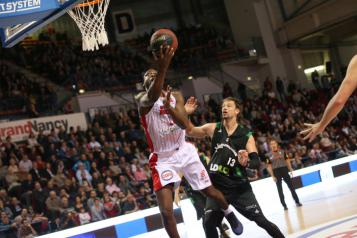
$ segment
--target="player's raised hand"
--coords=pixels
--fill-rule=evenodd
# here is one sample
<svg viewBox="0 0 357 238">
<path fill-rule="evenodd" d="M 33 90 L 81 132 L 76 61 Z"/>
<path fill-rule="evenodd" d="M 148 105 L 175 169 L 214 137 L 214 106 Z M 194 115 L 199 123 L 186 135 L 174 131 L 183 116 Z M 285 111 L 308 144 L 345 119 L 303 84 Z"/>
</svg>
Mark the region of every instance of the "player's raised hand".
<svg viewBox="0 0 357 238">
<path fill-rule="evenodd" d="M 198 107 L 197 100 L 195 97 L 190 97 L 186 102 L 184 106 L 185 110 L 187 114 L 187 115 L 191 115 L 197 108 Z"/>
<path fill-rule="evenodd" d="M 311 124 L 307 123 L 304 123 L 304 124 L 306 127 L 307 128 L 300 132 L 301 135 L 306 136 L 302 139 L 307 140 L 308 138 L 309 142 L 313 141 L 316 137 L 318 135 L 324 131 L 324 129 L 321 125 L 320 123 Z"/>
<path fill-rule="evenodd" d="M 247 150 L 239 150 L 238 153 L 238 160 L 241 166 L 246 167 L 248 165 L 249 159 L 248 153 Z"/>
<path fill-rule="evenodd" d="M 172 88 L 168 85 L 166 89 L 166 95 L 164 101 L 164 107 L 165 109 L 169 109 L 171 107 L 170 102 L 171 92 Z"/>
<path fill-rule="evenodd" d="M 161 45 L 160 48 L 159 52 L 152 52 L 155 62 L 157 63 L 160 69 L 167 69 L 170 64 L 176 50 L 168 45 Z"/>
</svg>

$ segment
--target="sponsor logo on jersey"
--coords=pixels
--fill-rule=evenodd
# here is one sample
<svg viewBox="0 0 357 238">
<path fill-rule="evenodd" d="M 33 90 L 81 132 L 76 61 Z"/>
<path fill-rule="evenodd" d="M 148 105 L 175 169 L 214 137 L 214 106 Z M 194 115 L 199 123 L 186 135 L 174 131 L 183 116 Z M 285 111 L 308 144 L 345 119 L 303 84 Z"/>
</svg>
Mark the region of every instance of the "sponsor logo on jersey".
<svg viewBox="0 0 357 238">
<path fill-rule="evenodd" d="M 214 172 L 218 172 L 222 174 L 227 175 L 229 174 L 229 169 L 228 167 L 216 164 L 213 164 L 213 162 L 210 166 L 210 171 Z"/>
<path fill-rule="evenodd" d="M 166 170 L 161 173 L 161 177 L 163 180 L 168 181 L 172 179 L 173 177 L 173 175 L 172 171 L 168 170 Z"/>
<path fill-rule="evenodd" d="M 217 144 L 217 146 L 215 148 L 215 153 L 219 150 L 225 148 L 229 149 L 234 155 L 236 157 L 238 156 L 237 152 L 234 150 L 235 149 L 230 146 L 230 145 L 222 143 L 223 144 Z"/>
</svg>

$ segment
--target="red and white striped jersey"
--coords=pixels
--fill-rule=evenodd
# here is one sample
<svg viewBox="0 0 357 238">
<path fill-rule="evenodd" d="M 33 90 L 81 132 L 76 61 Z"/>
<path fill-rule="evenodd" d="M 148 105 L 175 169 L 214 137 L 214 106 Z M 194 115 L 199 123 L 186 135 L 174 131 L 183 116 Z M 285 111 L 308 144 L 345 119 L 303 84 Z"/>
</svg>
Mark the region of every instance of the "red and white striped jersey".
<svg viewBox="0 0 357 238">
<path fill-rule="evenodd" d="M 150 111 L 145 115 L 141 115 L 141 122 L 145 130 L 146 137 L 151 150 L 154 153 L 162 153 L 175 151 L 177 149 L 185 142 L 185 130 L 181 129 L 173 120 L 171 116 L 164 108 L 164 98 L 160 97 L 154 104 Z M 176 99 L 171 95 L 170 103 L 172 107 L 176 107 Z"/>
</svg>

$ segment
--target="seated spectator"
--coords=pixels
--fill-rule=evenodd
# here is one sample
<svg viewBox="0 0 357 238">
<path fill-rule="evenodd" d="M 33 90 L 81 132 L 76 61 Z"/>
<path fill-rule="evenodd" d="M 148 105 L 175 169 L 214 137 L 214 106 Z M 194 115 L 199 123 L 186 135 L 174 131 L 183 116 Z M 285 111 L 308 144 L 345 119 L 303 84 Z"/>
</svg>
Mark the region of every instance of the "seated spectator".
<svg viewBox="0 0 357 238">
<path fill-rule="evenodd" d="M 92 151 L 93 150 L 96 148 L 101 148 L 101 144 L 97 141 L 96 140 L 94 136 L 92 136 L 90 141 L 89 143 L 89 147 Z"/>
<path fill-rule="evenodd" d="M 4 235 L 4 237 L 2 236 L 2 238 L 13 238 L 16 237 L 16 231 L 17 225 L 11 221 L 9 217 L 5 212 L 1 212 L 0 215 L 0 231 L 2 235 Z"/>
<path fill-rule="evenodd" d="M 94 204 L 89 208 L 91 213 L 92 221 L 99 221 L 105 219 L 106 217 L 103 204 L 101 200 L 99 198 L 95 198 L 94 200 Z"/>
<path fill-rule="evenodd" d="M 43 190 L 41 185 L 40 182 L 35 182 L 34 185 L 34 189 L 32 195 L 33 207 L 34 211 L 40 213 L 44 212 L 44 208 L 46 204 L 47 195 L 45 191 Z"/>
<path fill-rule="evenodd" d="M 136 171 L 134 173 L 135 180 L 139 182 L 145 182 L 148 178 L 144 170 L 138 165 L 136 167 Z"/>
<path fill-rule="evenodd" d="M 109 170 L 114 174 L 112 175 L 117 176 L 122 172 L 119 166 L 120 165 L 115 164 L 114 160 L 113 159 L 109 159 Z"/>
<path fill-rule="evenodd" d="M 114 183 L 113 182 L 111 178 L 109 176 L 106 180 L 106 184 L 105 188 L 107 192 L 108 191 L 110 195 L 114 192 L 119 192 L 121 191 L 119 187 Z"/>
<path fill-rule="evenodd" d="M 14 222 L 17 224 L 18 228 L 25 219 L 30 225 L 32 222 L 32 218 L 31 214 L 29 214 L 28 210 L 24 208 L 22 209 L 20 214 L 14 218 Z"/>
<path fill-rule="evenodd" d="M 57 196 L 55 191 L 51 191 L 49 194 L 49 197 L 47 198 L 45 203 L 48 211 L 49 212 L 49 216 L 51 220 L 55 219 L 61 213 L 62 209 L 62 204 L 61 199 Z"/>
<path fill-rule="evenodd" d="M 320 163 L 325 162 L 329 159 L 328 158 L 325 153 L 322 152 L 318 143 L 314 143 L 313 147 L 310 151 L 309 156 L 312 160 L 314 164 L 316 163 Z"/>
<path fill-rule="evenodd" d="M 32 168 L 32 161 L 30 160 L 29 159 L 27 155 L 23 155 L 22 158 L 19 163 L 19 170 L 25 172 L 29 172 Z"/>
<path fill-rule="evenodd" d="M 104 208 L 106 217 L 108 218 L 117 216 L 119 211 L 118 210 L 115 202 L 113 201 L 112 200 L 108 193 L 107 195 L 104 195 Z"/>
<path fill-rule="evenodd" d="M 42 176 L 40 176 L 47 180 L 50 180 L 55 176 L 51 163 L 47 162 L 46 165 L 45 171 L 44 169 L 42 172 Z"/>
<path fill-rule="evenodd" d="M 89 172 L 91 171 L 91 167 L 90 163 L 87 159 L 87 158 L 86 154 L 81 154 L 79 162 L 78 160 L 73 167 L 73 170 L 76 172 L 78 170 L 79 164 L 83 164 L 85 169 Z"/>
<path fill-rule="evenodd" d="M 31 175 L 34 181 L 38 181 L 42 180 L 43 170 L 42 170 L 38 168 L 38 164 L 36 160 L 32 165 L 33 165 L 32 169 L 29 172 Z"/>
<path fill-rule="evenodd" d="M 58 169 L 56 174 L 53 178 L 52 176 L 52 181 L 54 185 L 60 188 L 62 188 L 65 184 L 66 177 L 63 173 L 61 169 Z"/>
<path fill-rule="evenodd" d="M 81 207 L 79 211 L 78 218 L 79 216 L 79 221 L 81 225 L 87 224 L 91 222 L 91 217 L 89 213 L 88 213 L 84 207 Z"/>
<path fill-rule="evenodd" d="M 9 218 L 12 218 L 13 216 L 13 214 L 10 208 L 6 206 L 5 206 L 4 202 L 0 197 L 0 213 L 4 212 Z"/>
<path fill-rule="evenodd" d="M 14 174 L 18 172 L 19 172 L 19 170 L 16 159 L 14 158 L 12 158 L 9 160 L 8 173 Z"/>
<path fill-rule="evenodd" d="M 12 197 L 10 201 L 10 204 L 7 206 L 10 208 L 13 215 L 15 217 L 21 214 L 22 208 L 23 210 L 23 206 L 20 202 L 16 197 Z"/>
<path fill-rule="evenodd" d="M 76 173 L 76 177 L 79 182 L 80 186 L 82 184 L 84 180 L 85 180 L 91 184 L 92 180 L 92 177 L 88 171 L 89 170 L 86 170 L 84 165 L 83 163 L 79 163 L 78 165 L 78 169 Z"/>
<path fill-rule="evenodd" d="M 328 152 L 334 149 L 334 145 L 330 139 L 328 133 L 326 132 L 325 131 L 322 135 L 322 137 L 320 141 L 320 143 L 322 151 L 327 152 Z"/>
<path fill-rule="evenodd" d="M 126 194 L 128 194 L 130 192 L 135 192 L 135 189 L 134 188 L 130 183 L 126 176 L 122 175 L 120 175 L 119 178 L 119 186 L 120 190 Z"/>
<path fill-rule="evenodd" d="M 31 174 L 27 174 L 26 179 L 22 181 L 21 186 L 21 201 L 24 201 L 27 207 L 31 206 L 32 204 L 32 194 L 34 187 L 34 182 Z"/>
<path fill-rule="evenodd" d="M 76 227 L 78 225 L 77 222 L 77 216 L 75 212 L 73 211 L 65 211 L 61 216 L 59 224 L 60 229 L 66 229 Z"/>
<path fill-rule="evenodd" d="M 91 190 L 93 191 L 90 191 L 89 198 L 87 201 L 87 206 L 90 210 L 90 207 L 94 206 L 95 199 L 97 198 L 97 192 L 95 190 Z"/>
<path fill-rule="evenodd" d="M 77 195 L 75 198 L 75 201 L 74 205 L 75 211 L 80 212 L 81 208 L 85 208 L 83 201 L 80 196 Z"/>
<path fill-rule="evenodd" d="M 136 199 L 132 194 L 128 194 L 126 199 L 127 200 L 123 202 L 122 209 L 123 214 L 127 214 L 135 212 L 139 210 L 136 200 Z"/>
<path fill-rule="evenodd" d="M 25 219 L 23 220 L 22 220 L 20 225 L 18 229 L 18 237 L 21 238 L 31 238 L 38 234 L 32 226 L 30 222 L 27 222 L 29 221 Z"/>
<path fill-rule="evenodd" d="M 28 136 L 27 143 L 29 149 L 30 147 L 30 149 L 36 146 L 39 146 L 39 144 L 33 132 L 32 131 L 29 135 L 29 138 Z"/>
</svg>

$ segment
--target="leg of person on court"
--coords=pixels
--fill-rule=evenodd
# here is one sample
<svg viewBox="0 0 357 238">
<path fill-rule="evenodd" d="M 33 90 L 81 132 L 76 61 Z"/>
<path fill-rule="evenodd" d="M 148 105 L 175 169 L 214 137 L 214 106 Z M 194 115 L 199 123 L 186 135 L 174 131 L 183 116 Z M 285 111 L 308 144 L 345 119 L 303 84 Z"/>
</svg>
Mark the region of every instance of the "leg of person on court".
<svg viewBox="0 0 357 238">
<path fill-rule="evenodd" d="M 182 160 L 183 166 L 181 171 L 186 179 L 194 190 L 199 190 L 209 198 L 211 198 L 216 201 L 220 208 L 224 213 L 224 215 L 229 223 L 233 232 L 237 235 L 242 234 L 243 230 L 243 226 L 236 216 L 233 211 L 234 208 L 230 205 L 228 203 L 222 193 L 218 190 L 212 185 L 208 174 L 205 168 L 200 160 L 195 147 L 191 144 L 187 143 L 185 145 L 185 152 L 182 156 Z"/>
<path fill-rule="evenodd" d="M 206 207 L 204 223 L 204 229 L 206 237 L 207 238 L 216 238 L 220 237 L 218 236 L 217 225 L 221 224 L 222 221 L 224 217 L 224 213 L 221 211 L 220 207 L 216 201 L 211 198 L 207 198 L 206 203 Z"/>
<path fill-rule="evenodd" d="M 282 179 L 283 179 L 279 171 L 277 170 L 274 171 L 274 172 L 276 179 L 276 184 L 280 200 L 281 203 L 285 210 L 287 210 L 287 206 L 284 199 L 284 195 L 282 187 Z"/>
<path fill-rule="evenodd" d="M 224 196 L 221 192 L 212 186 L 210 186 L 200 191 L 202 192 L 209 198 L 210 198 L 216 201 L 219 206 L 223 211 L 223 213 L 227 220 L 230 224 L 233 232 L 238 235 L 242 234 L 243 230 L 243 226 L 239 220 L 237 218 L 234 213 L 232 209 L 229 205 Z M 220 224 L 222 220 L 220 222 L 215 224 Z"/>
<path fill-rule="evenodd" d="M 234 195 L 227 199 L 231 202 L 231 203 L 237 210 L 241 214 L 248 219 L 255 222 L 258 226 L 264 229 L 271 237 L 276 238 L 284 238 L 284 236 L 278 227 L 273 223 L 268 220 L 264 215 L 258 203 L 252 190 L 247 190 L 242 192 L 238 195 Z"/>
<path fill-rule="evenodd" d="M 285 183 L 286 183 L 290 191 L 297 206 L 301 206 L 301 204 L 297 195 L 294 187 L 293 186 L 292 181 L 288 173 L 283 176 L 283 179 Z"/>
<path fill-rule="evenodd" d="M 173 189 L 173 184 L 170 184 L 165 186 L 156 192 L 156 194 L 162 219 L 162 221 L 166 231 L 168 234 L 170 238 L 180 238 L 177 228 L 173 210 L 173 195 L 172 197 Z"/>
</svg>

